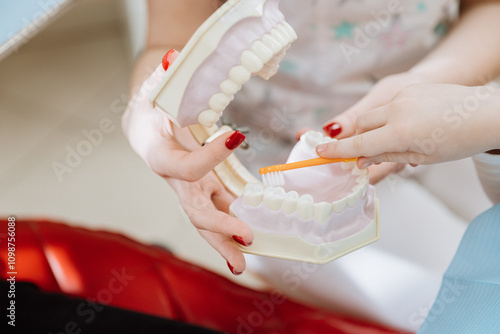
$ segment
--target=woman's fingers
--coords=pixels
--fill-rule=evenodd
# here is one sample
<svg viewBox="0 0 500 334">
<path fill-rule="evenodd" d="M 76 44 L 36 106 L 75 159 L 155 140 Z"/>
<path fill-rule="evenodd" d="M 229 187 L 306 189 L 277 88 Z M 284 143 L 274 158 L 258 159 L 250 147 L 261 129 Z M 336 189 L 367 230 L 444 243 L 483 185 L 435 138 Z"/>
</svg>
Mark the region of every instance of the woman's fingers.
<svg viewBox="0 0 500 334">
<path fill-rule="evenodd" d="M 429 163 L 429 157 L 421 153 L 408 151 L 406 152 L 388 152 L 373 156 L 367 157 L 363 157 L 358 159 L 358 166 L 361 168 L 366 168 L 371 165 L 380 163 L 385 162 L 393 162 L 403 164 L 409 164 L 414 167 L 420 164 L 424 164 Z"/>
<path fill-rule="evenodd" d="M 205 146 L 201 146 L 191 152 L 186 151 L 181 145 L 171 138 L 164 140 L 160 140 L 158 146 L 152 149 L 148 158 L 151 168 L 158 174 L 164 177 L 170 177 L 192 182 L 199 180 L 227 158 L 243 143 L 245 137 L 240 131 L 224 133 Z"/>
<path fill-rule="evenodd" d="M 356 123 L 356 133 L 357 135 L 373 130 L 380 128 L 387 124 L 388 114 L 387 108 L 381 107 L 382 108 L 377 108 L 370 111 L 365 114 L 358 117 Z"/>
<path fill-rule="evenodd" d="M 379 101 L 373 97 L 380 98 L 371 91 L 364 97 L 349 109 L 325 123 L 323 129 L 326 134 L 333 138 L 341 139 L 350 137 L 356 133 L 356 123 L 358 118 L 366 112 L 381 105 Z"/>
<path fill-rule="evenodd" d="M 405 164 L 399 163 L 393 163 L 387 162 L 389 163 L 382 163 L 378 165 L 373 165 L 369 167 L 370 179 L 370 184 L 374 185 L 375 184 L 376 184 L 388 176 L 394 173 L 398 173 L 399 172 L 404 168 Z"/>
<path fill-rule="evenodd" d="M 356 123 L 356 118 L 357 116 L 347 111 L 330 120 L 323 126 L 323 130 L 328 137 L 340 139 L 348 137 L 355 133 Z"/>
<path fill-rule="evenodd" d="M 367 156 L 375 156 L 387 152 L 400 151 L 399 143 L 393 140 L 392 131 L 386 126 L 383 127 L 365 133 L 337 141 L 327 144 L 318 145 L 316 149 L 317 152 L 320 157 L 329 158 L 349 158 Z"/>
<path fill-rule="evenodd" d="M 212 201 L 214 205 L 218 210 L 226 213 L 229 214 L 229 208 L 232 203 L 235 199 L 235 197 L 228 192 L 228 191 L 224 189 L 217 192 L 212 195 Z"/>
<path fill-rule="evenodd" d="M 162 64 L 158 66 L 154 72 L 144 81 L 140 90 L 139 89 L 139 94 L 144 95 L 143 98 L 149 98 L 149 94 L 153 91 L 162 80 L 165 75 L 168 68 L 175 60 L 178 56 L 179 52 L 173 49 L 166 53 L 162 61 Z"/>
<path fill-rule="evenodd" d="M 242 245 L 248 245 L 252 243 L 253 239 L 253 233 L 249 226 L 236 218 L 229 215 L 217 209 L 212 201 L 212 198 L 223 191 L 223 187 L 219 180 L 211 173 L 201 180 L 196 182 L 188 182 L 172 178 L 166 179 L 178 195 L 180 202 L 193 224 L 196 228 L 222 234 L 231 238 L 235 237 L 235 240 L 239 240 Z"/>
<path fill-rule="evenodd" d="M 253 233 L 247 225 L 241 221 L 227 214 L 217 210 L 214 206 L 210 209 L 204 210 L 191 210 L 187 213 L 195 227 L 202 230 L 206 230 L 224 235 L 237 241 L 244 246 L 247 245 L 251 245 L 253 241 Z"/>
<path fill-rule="evenodd" d="M 246 262 L 242 252 L 232 238 L 219 234 L 204 230 L 198 230 L 201 236 L 223 257 L 227 262 L 228 267 L 234 275 L 240 275 L 246 268 Z"/>
</svg>

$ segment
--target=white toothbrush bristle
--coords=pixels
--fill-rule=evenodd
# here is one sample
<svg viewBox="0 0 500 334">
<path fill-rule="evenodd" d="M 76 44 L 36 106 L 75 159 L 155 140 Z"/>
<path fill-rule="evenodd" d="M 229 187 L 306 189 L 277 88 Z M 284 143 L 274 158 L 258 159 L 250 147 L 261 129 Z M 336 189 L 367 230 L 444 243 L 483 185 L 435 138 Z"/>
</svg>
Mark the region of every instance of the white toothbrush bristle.
<svg viewBox="0 0 500 334">
<path fill-rule="evenodd" d="M 283 172 L 279 171 L 275 172 L 272 172 L 264 174 L 262 174 L 262 181 L 265 187 L 266 186 L 278 186 L 282 187 L 285 185 L 285 181 L 284 177 Z"/>
</svg>

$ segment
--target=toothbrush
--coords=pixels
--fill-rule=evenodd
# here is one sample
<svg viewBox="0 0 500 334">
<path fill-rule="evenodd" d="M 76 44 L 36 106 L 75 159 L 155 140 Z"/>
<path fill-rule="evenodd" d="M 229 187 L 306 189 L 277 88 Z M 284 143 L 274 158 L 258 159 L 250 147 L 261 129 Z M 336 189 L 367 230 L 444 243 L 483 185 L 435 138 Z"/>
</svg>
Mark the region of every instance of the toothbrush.
<svg viewBox="0 0 500 334">
<path fill-rule="evenodd" d="M 334 159 L 322 158 L 315 158 L 313 159 L 305 160 L 291 163 L 275 165 L 262 168 L 259 170 L 259 174 L 262 175 L 262 181 L 265 186 L 285 186 L 285 180 L 283 175 L 283 171 L 307 167 L 342 162 L 348 162 L 357 161 L 357 158 L 349 158 L 345 159 L 341 158 Z"/>
</svg>

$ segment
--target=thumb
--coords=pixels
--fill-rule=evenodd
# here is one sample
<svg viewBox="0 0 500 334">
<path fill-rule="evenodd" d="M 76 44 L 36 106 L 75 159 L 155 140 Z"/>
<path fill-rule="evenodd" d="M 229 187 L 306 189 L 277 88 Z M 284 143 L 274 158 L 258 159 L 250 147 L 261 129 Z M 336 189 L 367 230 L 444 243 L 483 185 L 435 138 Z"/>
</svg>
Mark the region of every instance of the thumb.
<svg viewBox="0 0 500 334">
<path fill-rule="evenodd" d="M 163 146 L 162 149 L 154 151 L 152 167 L 156 173 L 162 176 L 175 178 L 191 182 L 197 181 L 203 177 L 233 153 L 235 149 L 239 147 L 246 138 L 241 132 L 235 131 L 222 134 L 209 143 L 190 152 L 186 151 L 177 143 L 173 141 Z"/>
</svg>

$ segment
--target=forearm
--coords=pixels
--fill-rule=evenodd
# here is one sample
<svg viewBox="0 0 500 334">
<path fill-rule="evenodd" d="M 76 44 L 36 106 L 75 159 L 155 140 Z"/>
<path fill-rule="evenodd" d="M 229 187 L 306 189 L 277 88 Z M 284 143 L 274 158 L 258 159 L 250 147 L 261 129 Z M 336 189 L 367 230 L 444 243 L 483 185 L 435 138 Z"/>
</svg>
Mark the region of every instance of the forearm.
<svg viewBox="0 0 500 334">
<path fill-rule="evenodd" d="M 485 84 L 500 75 L 500 40 L 497 33 L 500 29 L 500 1 L 480 1 L 480 3 L 465 9 L 458 23 L 446 38 L 425 58 L 409 71 L 427 82 L 460 84 L 469 86 Z"/>
<path fill-rule="evenodd" d="M 136 91 L 142 83 L 155 69 L 161 62 L 163 57 L 167 51 L 174 48 L 180 51 L 188 41 L 190 37 L 203 22 L 207 18 L 218 8 L 221 3 L 219 0 L 148 0 L 148 29 L 145 50 L 136 62 L 134 68 L 131 78 L 130 87 L 132 94 Z"/>
</svg>

